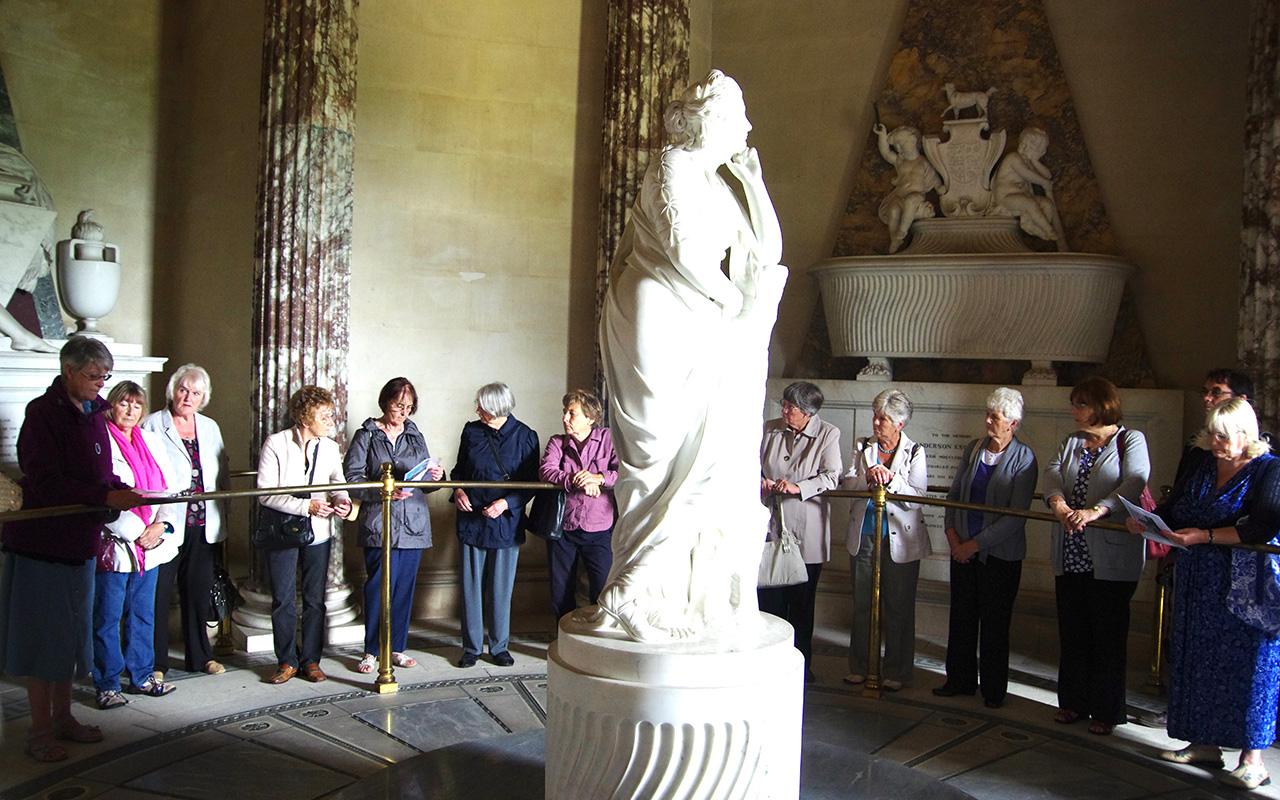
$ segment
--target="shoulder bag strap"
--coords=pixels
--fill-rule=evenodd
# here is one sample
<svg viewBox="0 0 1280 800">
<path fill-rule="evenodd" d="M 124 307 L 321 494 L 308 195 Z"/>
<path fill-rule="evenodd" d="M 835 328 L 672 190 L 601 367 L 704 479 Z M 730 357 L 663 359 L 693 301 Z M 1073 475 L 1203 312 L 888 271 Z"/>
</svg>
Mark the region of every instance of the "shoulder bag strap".
<svg viewBox="0 0 1280 800">
<path fill-rule="evenodd" d="M 494 443 L 492 435 L 486 432 L 486 440 L 494 458 L 498 465 L 503 477 L 503 481 L 510 481 L 510 476 L 504 464 Z"/>
</svg>

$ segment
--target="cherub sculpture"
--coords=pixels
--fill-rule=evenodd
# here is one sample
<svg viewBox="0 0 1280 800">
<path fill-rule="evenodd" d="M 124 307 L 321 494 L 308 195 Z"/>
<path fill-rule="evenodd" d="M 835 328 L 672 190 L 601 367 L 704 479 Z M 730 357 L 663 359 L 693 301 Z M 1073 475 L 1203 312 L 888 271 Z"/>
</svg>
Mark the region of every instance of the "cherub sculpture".
<svg viewBox="0 0 1280 800">
<path fill-rule="evenodd" d="M 1018 217 L 1022 230 L 1039 238 L 1055 242 L 1060 251 L 1067 248 L 1064 230 L 1053 198 L 1052 176 L 1047 167 L 1040 162 L 1048 147 L 1048 135 L 1039 127 L 1027 127 L 1021 134 L 1017 150 L 1005 156 L 997 169 L 992 187 L 995 204 L 989 214 L 1002 214 Z"/>
<path fill-rule="evenodd" d="M 883 124 L 877 123 L 873 129 L 877 135 L 881 156 L 895 167 L 896 174 L 893 180 L 894 190 L 884 198 L 879 208 L 879 218 L 888 226 L 891 240 L 888 252 L 893 253 L 900 249 L 908 234 L 912 223 L 917 219 L 935 217 L 936 210 L 925 194 L 942 186 L 942 181 L 936 170 L 920 153 L 920 133 L 915 127 L 901 126 L 889 133 Z"/>
</svg>

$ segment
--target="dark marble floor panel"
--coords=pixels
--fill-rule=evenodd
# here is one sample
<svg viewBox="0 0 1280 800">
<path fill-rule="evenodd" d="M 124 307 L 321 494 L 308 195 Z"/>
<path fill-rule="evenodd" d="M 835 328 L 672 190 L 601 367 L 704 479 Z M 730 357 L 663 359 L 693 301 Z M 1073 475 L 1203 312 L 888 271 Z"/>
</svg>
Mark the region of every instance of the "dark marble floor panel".
<svg viewBox="0 0 1280 800">
<path fill-rule="evenodd" d="M 261 746 L 256 741 L 241 741 L 227 747 L 201 754 L 169 765 L 127 782 L 127 788 L 194 800 L 225 800 L 229 798 L 287 798 L 302 800 L 321 797 L 353 782 L 353 776 Z"/>
<path fill-rule="evenodd" d="M 388 735 L 385 728 L 380 728 L 348 715 L 336 712 L 324 717 L 314 717 L 302 721 L 302 727 L 315 732 L 319 736 L 368 754 L 377 760 L 390 764 L 406 760 L 419 754 L 420 750 L 393 734 Z"/>
<path fill-rule="evenodd" d="M 209 730 L 156 742 L 144 742 L 135 747 L 95 755 L 95 760 L 106 761 L 102 765 L 87 769 L 82 769 L 81 773 L 85 778 L 109 785 L 122 785 L 133 779 L 181 761 L 228 746 L 236 741 L 233 737 L 218 731 Z"/>
<path fill-rule="evenodd" d="M 391 708 L 366 711 L 355 715 L 359 719 L 424 752 L 466 741 L 510 733 L 482 704 L 471 698 L 412 704 Z"/>
<path fill-rule="evenodd" d="M 1046 800 L 1119 800 L 1149 796 L 1150 792 L 1135 784 L 1105 774 L 1076 762 L 1043 752 L 1031 750 L 1015 753 L 1009 757 L 976 767 L 949 780 L 948 784 L 986 800 L 1021 800 L 1025 798 L 1042 798 Z"/>
</svg>

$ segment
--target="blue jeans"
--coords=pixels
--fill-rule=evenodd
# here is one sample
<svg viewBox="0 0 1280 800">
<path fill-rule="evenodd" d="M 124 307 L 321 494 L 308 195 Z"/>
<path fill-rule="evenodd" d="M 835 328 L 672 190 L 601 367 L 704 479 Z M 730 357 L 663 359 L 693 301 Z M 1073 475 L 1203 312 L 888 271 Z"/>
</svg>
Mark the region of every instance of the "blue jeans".
<svg viewBox="0 0 1280 800">
<path fill-rule="evenodd" d="M 487 615 L 489 624 L 488 648 L 491 654 L 506 652 L 509 644 L 511 600 L 519 551 L 519 547 L 495 548 L 475 547 L 460 543 L 460 556 L 462 591 L 462 636 L 464 654 L 480 655 L 483 649 L 485 621 Z"/>
<path fill-rule="evenodd" d="M 407 647 L 407 640 L 417 576 L 422 550 L 392 548 L 391 553 L 391 652 L 403 652 Z M 364 589 L 365 635 L 365 654 L 380 655 L 382 548 L 365 547 L 364 553 L 367 578 Z"/>
<path fill-rule="evenodd" d="M 150 679 L 154 664 L 153 624 L 157 570 L 152 568 L 140 573 L 100 572 L 95 574 L 95 596 L 93 618 L 94 665 L 92 670 L 95 687 L 99 692 L 121 690 L 120 675 L 127 667 L 133 686 L 140 687 Z"/>
</svg>

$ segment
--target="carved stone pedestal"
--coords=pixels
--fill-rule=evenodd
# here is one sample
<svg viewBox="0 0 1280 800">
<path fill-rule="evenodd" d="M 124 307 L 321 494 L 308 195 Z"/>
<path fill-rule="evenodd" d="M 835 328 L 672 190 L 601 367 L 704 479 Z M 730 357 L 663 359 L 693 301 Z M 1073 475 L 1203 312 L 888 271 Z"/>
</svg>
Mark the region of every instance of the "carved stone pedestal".
<svg viewBox="0 0 1280 800">
<path fill-rule="evenodd" d="M 751 635 L 716 638 L 685 644 L 650 644 L 571 633 L 562 619 L 559 637 L 549 650 L 545 796 L 564 800 L 604 798 L 798 798 L 803 700 L 803 659 L 792 644 L 793 628 L 781 619 L 762 613 L 760 628 Z"/>
</svg>

